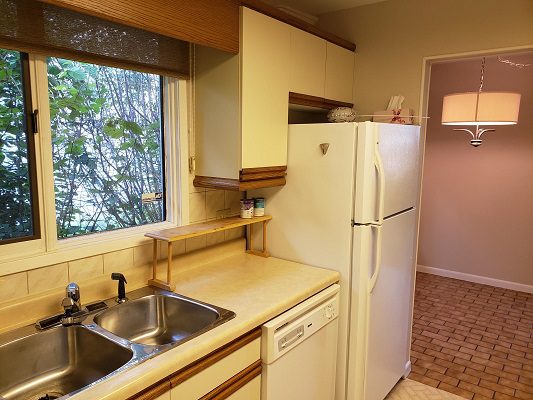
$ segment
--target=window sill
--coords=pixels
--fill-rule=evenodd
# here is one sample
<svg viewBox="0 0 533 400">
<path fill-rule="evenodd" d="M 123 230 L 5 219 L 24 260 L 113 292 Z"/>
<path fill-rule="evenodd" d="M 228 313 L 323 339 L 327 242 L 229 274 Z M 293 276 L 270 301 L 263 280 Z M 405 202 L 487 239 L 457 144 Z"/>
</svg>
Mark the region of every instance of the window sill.
<svg viewBox="0 0 533 400">
<path fill-rule="evenodd" d="M 19 255 L 0 260 L 0 276 L 21 272 L 70 261 L 121 250 L 146 244 L 151 243 L 151 239 L 144 236 L 147 232 L 175 227 L 177 225 L 169 222 L 161 222 L 163 223 L 154 224 L 122 230 L 102 233 L 75 238 L 66 239 L 59 241 L 56 249 L 30 254 Z"/>
</svg>

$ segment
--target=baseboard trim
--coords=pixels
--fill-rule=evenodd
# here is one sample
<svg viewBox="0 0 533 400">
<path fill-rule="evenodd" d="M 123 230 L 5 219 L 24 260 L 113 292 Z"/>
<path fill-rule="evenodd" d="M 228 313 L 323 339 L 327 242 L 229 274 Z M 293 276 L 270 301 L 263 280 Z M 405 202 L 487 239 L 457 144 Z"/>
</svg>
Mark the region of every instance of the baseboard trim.
<svg viewBox="0 0 533 400">
<path fill-rule="evenodd" d="M 509 281 L 502 280 L 465 273 L 432 267 L 421 265 L 417 265 L 417 271 L 425 273 L 467 281 L 477 283 L 513 290 L 528 293 L 533 293 L 533 286 Z"/>
</svg>

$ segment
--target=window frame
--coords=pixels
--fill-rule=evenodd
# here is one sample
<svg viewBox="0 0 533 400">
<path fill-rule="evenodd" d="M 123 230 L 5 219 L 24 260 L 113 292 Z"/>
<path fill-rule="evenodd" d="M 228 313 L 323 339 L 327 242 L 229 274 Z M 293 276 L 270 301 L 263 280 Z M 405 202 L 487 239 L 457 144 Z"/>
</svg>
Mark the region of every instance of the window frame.
<svg viewBox="0 0 533 400">
<path fill-rule="evenodd" d="M 32 92 L 30 71 L 29 54 L 21 51 L 6 49 L 7 50 L 19 53 L 20 57 L 21 75 L 23 91 L 23 104 L 24 110 L 23 127 L 26 137 L 28 172 L 28 178 L 30 182 L 30 195 L 32 228 L 32 235 L 14 238 L 10 239 L 0 240 L 0 246 L 5 246 L 11 244 L 37 240 L 41 239 L 40 208 L 39 206 L 38 193 L 36 159 L 35 139 L 37 126 L 34 126 L 34 110 L 32 98 Z"/>
<path fill-rule="evenodd" d="M 0 246 L 0 276 L 54 264 L 133 247 L 150 243 L 150 239 L 144 236 L 147 232 L 188 224 L 188 113 L 189 93 L 187 81 L 169 77 L 162 77 L 162 109 L 164 140 L 165 211 L 166 220 L 162 222 L 68 238 L 58 239 L 57 234 L 51 132 L 48 90 L 47 65 L 47 57 L 42 55 L 29 54 L 30 79 L 34 109 L 38 109 L 38 132 L 34 136 L 36 147 L 36 183 L 38 187 L 37 195 L 41 211 L 40 215 L 41 239 L 26 241 L 16 248 L 14 243 Z"/>
</svg>

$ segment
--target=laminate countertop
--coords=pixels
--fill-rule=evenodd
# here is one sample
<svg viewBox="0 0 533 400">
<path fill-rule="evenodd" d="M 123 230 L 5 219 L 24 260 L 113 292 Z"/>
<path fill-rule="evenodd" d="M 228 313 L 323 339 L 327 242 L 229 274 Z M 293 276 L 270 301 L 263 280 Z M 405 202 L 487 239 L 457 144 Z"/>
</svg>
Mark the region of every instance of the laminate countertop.
<svg viewBox="0 0 533 400">
<path fill-rule="evenodd" d="M 176 293 L 234 311 L 237 314 L 235 318 L 203 334 L 172 349 L 82 391 L 72 396 L 72 400 L 117 399 L 124 399 L 137 393 L 174 372 L 190 364 L 278 315 L 339 280 L 338 272 L 274 258 L 263 258 L 242 252 L 175 274 Z"/>
</svg>

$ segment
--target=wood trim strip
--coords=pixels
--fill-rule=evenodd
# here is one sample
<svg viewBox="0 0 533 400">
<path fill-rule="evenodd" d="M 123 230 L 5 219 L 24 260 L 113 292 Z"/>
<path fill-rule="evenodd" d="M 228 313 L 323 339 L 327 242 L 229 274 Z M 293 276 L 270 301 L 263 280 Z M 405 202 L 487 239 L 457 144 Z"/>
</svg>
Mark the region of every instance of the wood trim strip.
<svg viewBox="0 0 533 400">
<path fill-rule="evenodd" d="M 214 364 L 234 352 L 250 343 L 261 336 L 261 329 L 257 328 L 252 332 L 238 338 L 221 348 L 216 350 L 192 364 L 178 371 L 169 377 L 170 384 L 172 388 L 183 382 Z"/>
<path fill-rule="evenodd" d="M 165 378 L 141 392 L 134 395 L 128 398 L 127 400 L 154 400 L 163 394 L 171 390 L 171 385 L 169 379 Z"/>
<path fill-rule="evenodd" d="M 257 361 L 240 372 L 210 392 L 199 399 L 200 400 L 224 400 L 244 386 L 256 377 L 260 375 L 262 371 L 261 360 L 257 360 Z"/>
<path fill-rule="evenodd" d="M 275 171 L 271 172 L 261 172 L 246 174 L 242 174 L 239 181 L 244 182 L 258 180 L 269 179 L 278 178 L 282 178 L 286 176 L 286 172 L 282 171 Z"/>
<path fill-rule="evenodd" d="M 243 168 L 240 172 L 240 174 L 250 174 L 260 172 L 266 172 L 281 171 L 285 171 L 287 170 L 287 166 L 272 166 L 270 167 L 265 167 L 247 168 Z"/>
<path fill-rule="evenodd" d="M 240 180 L 242 184 L 244 182 L 254 181 L 284 177 L 287 173 L 282 173 L 282 174 L 274 172 L 270 173 L 260 173 L 243 175 Z"/>
<path fill-rule="evenodd" d="M 279 178 L 275 178 L 258 180 L 254 180 L 245 182 L 241 182 L 239 186 L 239 191 L 246 191 L 261 188 L 269 187 L 282 186 L 286 184 L 286 180 L 284 176 Z"/>
<path fill-rule="evenodd" d="M 220 178 L 216 177 L 196 176 L 192 184 L 196 187 L 201 187 L 234 191 L 245 191 L 259 188 L 279 186 L 285 185 L 286 181 L 284 176 L 265 177 L 260 179 L 243 181 L 242 182 L 236 179 Z"/>
<path fill-rule="evenodd" d="M 280 10 L 260 0 L 240 0 L 240 4 L 254 10 L 307 32 L 324 39 L 332 43 L 354 52 L 356 49 L 356 45 L 349 41 L 341 38 L 335 35 L 321 30 L 315 26 Z"/>
<path fill-rule="evenodd" d="M 196 187 L 200 187 L 229 190 L 239 191 L 239 180 L 237 179 L 221 178 L 215 177 L 199 176 L 195 176 L 192 184 Z"/>
<path fill-rule="evenodd" d="M 289 104 L 294 104 L 304 106 L 326 109 L 331 109 L 339 107 L 347 107 L 352 108 L 354 103 L 349 103 L 317 97 L 293 92 L 289 92 Z"/>
</svg>

